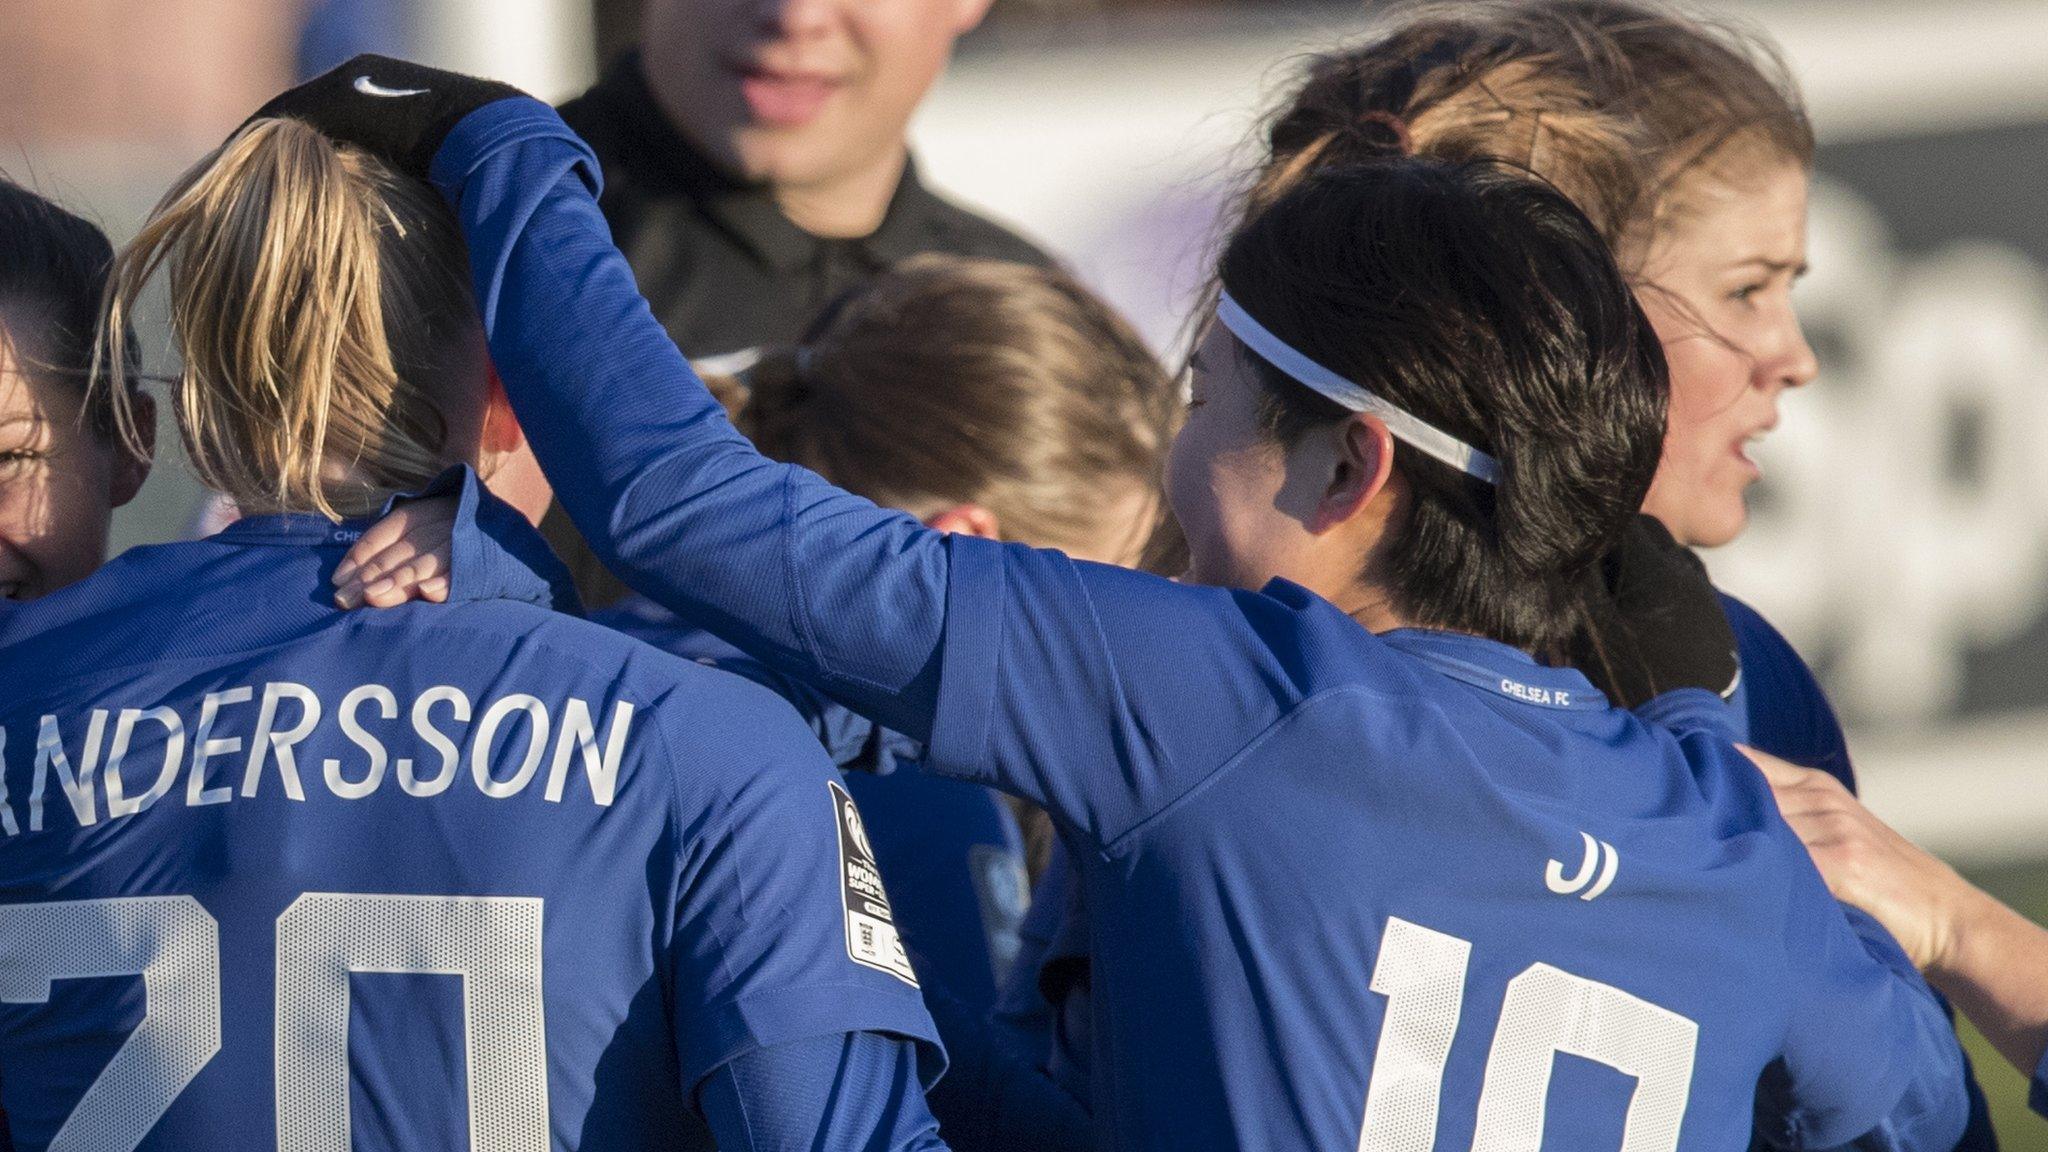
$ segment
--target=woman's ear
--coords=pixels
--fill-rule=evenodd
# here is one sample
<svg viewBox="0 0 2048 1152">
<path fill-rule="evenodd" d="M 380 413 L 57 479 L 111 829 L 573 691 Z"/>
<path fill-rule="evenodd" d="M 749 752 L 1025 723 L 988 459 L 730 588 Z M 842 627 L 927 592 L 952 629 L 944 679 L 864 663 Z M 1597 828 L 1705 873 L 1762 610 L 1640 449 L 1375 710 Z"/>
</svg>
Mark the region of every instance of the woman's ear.
<svg viewBox="0 0 2048 1152">
<path fill-rule="evenodd" d="M 525 438 L 500 376 L 493 365 L 488 365 L 487 393 L 481 432 L 479 439 L 479 459 L 503 455 L 518 451 L 525 445 Z"/>
<path fill-rule="evenodd" d="M 1334 430 L 1328 482 L 1317 504 L 1310 530 L 1319 534 L 1352 520 L 1385 490 L 1391 478 L 1394 450 L 1392 435 L 1377 416 L 1361 413 L 1349 416 Z"/>
<path fill-rule="evenodd" d="M 983 506 L 969 502 L 954 505 L 926 519 L 926 526 L 941 532 L 955 533 L 993 540 L 1000 540 L 999 523 L 995 514 Z"/>
<path fill-rule="evenodd" d="M 157 421 L 154 397 L 139 391 L 133 398 L 132 410 L 136 434 L 141 441 L 139 453 L 131 449 L 124 441 L 116 439 L 115 458 L 110 490 L 110 506 L 117 508 L 130 503 L 141 490 L 152 469 L 156 437 Z"/>
</svg>

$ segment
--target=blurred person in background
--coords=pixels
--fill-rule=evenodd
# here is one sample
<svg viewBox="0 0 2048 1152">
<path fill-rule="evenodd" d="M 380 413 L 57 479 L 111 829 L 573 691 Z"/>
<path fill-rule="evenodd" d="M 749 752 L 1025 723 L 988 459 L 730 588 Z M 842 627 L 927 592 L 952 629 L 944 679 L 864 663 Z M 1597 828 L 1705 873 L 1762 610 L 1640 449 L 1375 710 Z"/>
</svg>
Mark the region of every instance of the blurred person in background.
<svg viewBox="0 0 2048 1152">
<path fill-rule="evenodd" d="M 1130 325 L 1065 273 L 1028 265 L 930 255 L 912 258 L 829 307 L 799 347 L 774 350 L 736 377 L 706 380 L 744 433 L 769 457 L 803 465 L 855 493 L 911 513 L 936 530 L 1025 543 L 1108 564 L 1135 565 L 1161 513 L 1161 471 L 1181 406 L 1177 388 Z M 948 1048 L 951 1068 L 929 1097 L 949 1146 L 964 1150 L 1081 1148 L 1091 1144 L 1086 1112 L 1036 1068 L 1036 1053 L 988 1024 L 997 989 L 1015 962 L 1028 891 L 1022 839 L 1005 798 L 982 785 L 914 770 L 923 745 L 875 726 L 801 682 L 778 675 L 643 597 L 635 596 L 595 618 L 669 651 L 757 678 L 793 701 L 825 740 L 861 810 L 927 1000 Z"/>
<path fill-rule="evenodd" d="M 1806 208 L 1814 138 L 1795 84 L 1767 42 L 1739 30 L 1626 0 L 1540 0 L 1431 7 L 1406 15 L 1360 47 L 1320 57 L 1268 127 L 1269 155 L 1246 200 L 1254 210 L 1317 169 L 1354 163 L 1389 150 L 1448 160 L 1491 158 L 1527 168 L 1569 195 L 1602 231 L 1658 332 L 1672 376 L 1664 454 L 1635 530 L 1602 567 L 1609 595 L 1593 597 L 1591 621 L 1571 657 L 1615 702 L 1667 722 L 1696 721 L 1853 785 L 1847 741 L 1816 678 L 1782 635 L 1746 604 L 1722 594 L 1731 632 L 1687 631 L 1685 613 L 1660 614 L 1658 564 L 1731 541 L 1746 525 L 1745 491 L 1760 477 L 1747 448 L 1776 425 L 1782 395 L 1813 380 L 1819 369 L 1792 304 L 1792 285 L 1805 268 Z M 1083 935 L 1067 927 L 1035 935 L 1067 946 L 1027 960 L 1004 999 L 1020 1016 L 1050 1022 L 1052 1065 L 1061 1082 L 1078 1090 L 1086 1075 L 1062 1068 L 1087 1059 L 1088 1038 L 1067 1032 L 1087 1022 L 1088 964 L 1077 948 Z M 1700 662 L 1723 656 L 1731 638 L 1738 657 L 1725 708 L 1683 718 L 1668 711 L 1698 704 L 1695 694 L 1664 696 L 1655 670 L 1671 666 L 1672 646 L 1701 645 Z M 1972 1076 L 1972 1121 L 1959 1148 L 1995 1148 L 1987 1108 Z M 1085 916 L 1056 867 L 1034 905 Z"/>
<path fill-rule="evenodd" d="M 562 107 L 563 117 L 594 147 L 604 171 L 603 209 L 644 293 L 672 338 L 717 371 L 742 367 L 757 348 L 793 343 L 823 305 L 862 280 L 914 254 L 933 252 L 1046 265 L 1048 257 L 1009 229 L 939 197 L 921 182 L 905 138 L 910 117 L 947 63 L 956 38 L 979 24 L 992 0 L 648 0 L 642 16 L 640 46 L 615 60 L 596 87 Z M 587 605 L 600 608 L 626 595 L 626 588 L 602 569 L 558 506 L 543 525 L 544 534 L 569 565 Z"/>
<path fill-rule="evenodd" d="M 1889 929 L 1932 985 L 1952 1000 L 2030 1084 L 2028 1103 L 2036 1112 L 2048 1117 L 2048 931 L 1967 881 L 1951 867 L 1895 832 L 1830 775 L 1751 751 L 1771 783 L 1783 816 L 1803 840 L 1832 891 L 1841 899 L 1870 913 Z"/>
<path fill-rule="evenodd" d="M 112 512 L 135 497 L 150 472 L 153 401 L 139 393 L 130 398 L 146 431 L 133 450 L 117 436 L 106 395 L 91 388 L 99 307 L 114 253 L 106 236 L 95 225 L 12 182 L 0 178 L 0 600 L 32 600 L 92 574 L 105 561 Z"/>
</svg>

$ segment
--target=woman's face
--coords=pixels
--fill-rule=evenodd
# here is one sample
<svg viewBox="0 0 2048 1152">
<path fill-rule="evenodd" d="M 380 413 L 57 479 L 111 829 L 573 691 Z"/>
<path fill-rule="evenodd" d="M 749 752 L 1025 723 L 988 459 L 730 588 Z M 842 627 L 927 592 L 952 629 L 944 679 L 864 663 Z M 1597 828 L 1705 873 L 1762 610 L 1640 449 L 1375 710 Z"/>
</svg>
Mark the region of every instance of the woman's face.
<svg viewBox="0 0 2048 1152">
<path fill-rule="evenodd" d="M 25 369 L 10 339 L 0 339 L 0 598 L 25 601 L 58 590 L 91 574 L 105 559 L 112 510 L 134 497 L 148 469 L 118 448 L 116 442 L 80 425 L 80 390 L 69 382 L 52 383 Z M 27 325 L 9 325 L 10 332 L 33 332 Z M 34 356 L 33 342 L 25 350 Z"/>
<path fill-rule="evenodd" d="M 1219 324 L 1211 324 L 1194 353 L 1188 414 L 1168 456 L 1167 498 L 1184 534 L 1189 557 L 1188 581 L 1213 586 L 1258 590 L 1277 575 L 1319 590 L 1327 575 L 1326 543 L 1314 529 L 1322 486 L 1312 456 L 1319 445 L 1306 444 L 1289 449 L 1274 440 L 1261 417 L 1262 384 L 1234 338 Z M 1356 574 L 1358 551 L 1344 557 L 1345 576 Z"/>
<path fill-rule="evenodd" d="M 1664 453 L 1643 507 L 1685 545 L 1711 547 L 1732 541 L 1746 525 L 1744 493 L 1762 475 L 1747 449 L 1777 424 L 1780 393 L 1813 380 L 1818 369 L 1793 307 L 1790 289 L 1805 267 L 1808 172 L 1791 160 L 1779 160 L 1732 173 L 1727 164 L 1686 177 L 1674 192 L 1680 209 L 1659 235 L 1645 261 L 1639 298 L 1660 336 L 1670 369 L 1671 397 Z"/>
</svg>

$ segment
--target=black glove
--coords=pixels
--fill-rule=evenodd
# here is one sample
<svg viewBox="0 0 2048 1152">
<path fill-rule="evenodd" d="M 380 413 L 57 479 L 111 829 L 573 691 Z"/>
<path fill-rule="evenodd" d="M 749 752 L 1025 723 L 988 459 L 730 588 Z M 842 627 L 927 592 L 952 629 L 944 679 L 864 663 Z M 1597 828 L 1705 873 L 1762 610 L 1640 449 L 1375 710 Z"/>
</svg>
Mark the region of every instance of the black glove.
<svg viewBox="0 0 2048 1152">
<path fill-rule="evenodd" d="M 1573 641 L 1572 662 L 1620 707 L 1633 708 L 1662 693 L 1685 687 L 1704 688 L 1725 698 L 1734 691 L 1739 670 L 1735 636 L 1704 566 L 1691 550 L 1678 544 L 1658 520 L 1640 514 L 1601 564 L 1587 596 L 1588 631 Z"/>
<path fill-rule="evenodd" d="M 513 86 L 372 54 L 362 54 L 311 80 L 283 92 L 263 106 L 252 119 L 277 117 L 301 120 L 335 140 L 360 147 L 411 176 L 427 180 L 432 160 L 447 135 L 468 113 L 499 100 L 527 95 Z"/>
</svg>

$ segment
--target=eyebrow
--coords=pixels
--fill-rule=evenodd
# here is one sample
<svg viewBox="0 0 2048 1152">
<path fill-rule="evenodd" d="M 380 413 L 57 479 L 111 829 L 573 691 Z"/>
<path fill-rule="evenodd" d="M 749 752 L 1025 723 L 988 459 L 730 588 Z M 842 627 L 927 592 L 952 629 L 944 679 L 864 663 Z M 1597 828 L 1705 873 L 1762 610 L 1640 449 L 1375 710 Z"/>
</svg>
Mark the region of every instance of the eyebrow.
<svg viewBox="0 0 2048 1152">
<path fill-rule="evenodd" d="M 1789 272 L 1796 277 L 1805 274 L 1809 269 L 1808 261 L 1801 260 L 1797 261 L 1781 260 L 1764 257 L 1753 257 L 1737 263 L 1736 267 L 1759 267 L 1773 274 Z"/>
</svg>

